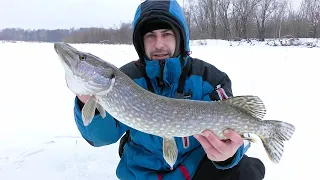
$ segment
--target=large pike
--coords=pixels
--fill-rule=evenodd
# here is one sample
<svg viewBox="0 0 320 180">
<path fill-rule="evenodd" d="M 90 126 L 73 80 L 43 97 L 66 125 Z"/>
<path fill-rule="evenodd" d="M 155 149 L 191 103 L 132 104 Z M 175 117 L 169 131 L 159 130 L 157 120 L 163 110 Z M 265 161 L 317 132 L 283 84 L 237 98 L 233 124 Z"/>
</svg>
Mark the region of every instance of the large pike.
<svg viewBox="0 0 320 180">
<path fill-rule="evenodd" d="M 295 127 L 288 123 L 276 120 L 262 120 L 266 112 L 264 105 L 260 98 L 256 96 L 236 96 L 223 101 L 202 101 L 170 98 L 158 95 L 148 91 L 138 85 L 129 77 L 112 64 L 105 61 L 89 53 L 82 52 L 67 44 L 63 43 L 55 43 L 54 48 L 60 58 L 65 71 L 66 83 L 70 90 L 79 95 L 91 95 L 91 97 L 85 104 L 82 111 L 84 125 L 88 125 L 92 120 L 96 109 L 98 109 L 101 115 L 105 118 L 107 112 L 122 123 L 142 132 L 159 136 L 163 138 L 163 154 L 165 160 L 171 167 L 175 164 L 178 152 L 174 137 L 184 137 L 198 134 L 205 130 L 210 130 L 220 138 L 224 140 L 223 131 L 228 128 L 233 130 L 242 135 L 246 133 L 251 133 L 259 136 L 268 155 L 272 162 L 278 163 L 282 157 L 284 146 L 284 141 L 289 140 L 295 131 Z"/>
</svg>

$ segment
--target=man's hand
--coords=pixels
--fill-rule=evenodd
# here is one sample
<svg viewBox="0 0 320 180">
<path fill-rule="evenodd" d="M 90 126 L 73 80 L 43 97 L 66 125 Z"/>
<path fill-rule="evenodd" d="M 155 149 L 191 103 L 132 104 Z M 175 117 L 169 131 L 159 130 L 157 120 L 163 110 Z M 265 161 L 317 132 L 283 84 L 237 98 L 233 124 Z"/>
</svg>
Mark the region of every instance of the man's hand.
<svg viewBox="0 0 320 180">
<path fill-rule="evenodd" d="M 195 135 L 193 136 L 197 139 L 204 149 L 209 159 L 216 162 L 223 161 L 224 161 L 233 156 L 241 145 L 243 144 L 243 140 L 240 135 L 235 132 L 231 130 L 225 130 L 224 134 L 229 140 L 224 141 L 219 139 L 217 136 L 210 131 L 206 130 L 200 135 Z"/>
</svg>

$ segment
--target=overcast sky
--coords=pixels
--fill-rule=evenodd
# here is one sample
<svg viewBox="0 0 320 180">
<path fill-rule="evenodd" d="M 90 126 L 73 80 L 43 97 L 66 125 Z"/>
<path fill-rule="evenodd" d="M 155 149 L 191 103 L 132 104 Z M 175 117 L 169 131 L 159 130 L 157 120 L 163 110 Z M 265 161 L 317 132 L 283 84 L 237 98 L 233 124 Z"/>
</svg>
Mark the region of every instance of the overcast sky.
<svg viewBox="0 0 320 180">
<path fill-rule="evenodd" d="M 107 28 L 117 26 L 122 22 L 132 22 L 136 8 L 144 0 L 0 0 L 0 29 L 7 28 L 18 27 L 26 29 L 38 29 L 42 28 L 47 29 L 56 29 L 60 28 L 67 29 L 74 27 L 76 28 L 83 27 L 103 27 Z M 302 0 L 292 0 L 296 5 Z M 177 0 L 182 5 L 183 0 Z"/>
</svg>

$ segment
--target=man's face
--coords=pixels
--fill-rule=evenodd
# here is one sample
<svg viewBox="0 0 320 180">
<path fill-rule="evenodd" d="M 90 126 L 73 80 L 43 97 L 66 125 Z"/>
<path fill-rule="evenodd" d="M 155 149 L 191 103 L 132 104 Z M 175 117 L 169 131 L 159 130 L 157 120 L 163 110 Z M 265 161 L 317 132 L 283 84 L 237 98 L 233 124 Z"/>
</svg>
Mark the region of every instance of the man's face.
<svg viewBox="0 0 320 180">
<path fill-rule="evenodd" d="M 150 60 L 164 60 L 164 59 L 172 57 L 174 53 L 176 44 L 176 37 L 172 29 L 160 29 L 156 30 L 146 33 L 143 38 L 144 40 L 144 46 L 145 52 L 147 56 Z"/>
</svg>

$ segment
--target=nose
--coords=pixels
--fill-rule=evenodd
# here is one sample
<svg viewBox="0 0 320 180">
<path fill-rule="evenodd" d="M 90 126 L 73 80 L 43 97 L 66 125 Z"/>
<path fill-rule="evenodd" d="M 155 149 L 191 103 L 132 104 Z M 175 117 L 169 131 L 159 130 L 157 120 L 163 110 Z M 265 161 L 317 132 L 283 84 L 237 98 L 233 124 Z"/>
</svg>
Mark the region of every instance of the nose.
<svg viewBox="0 0 320 180">
<path fill-rule="evenodd" d="M 164 41 L 161 35 L 156 35 L 155 42 L 155 43 L 154 45 L 156 49 L 162 49 L 164 46 Z"/>
</svg>

